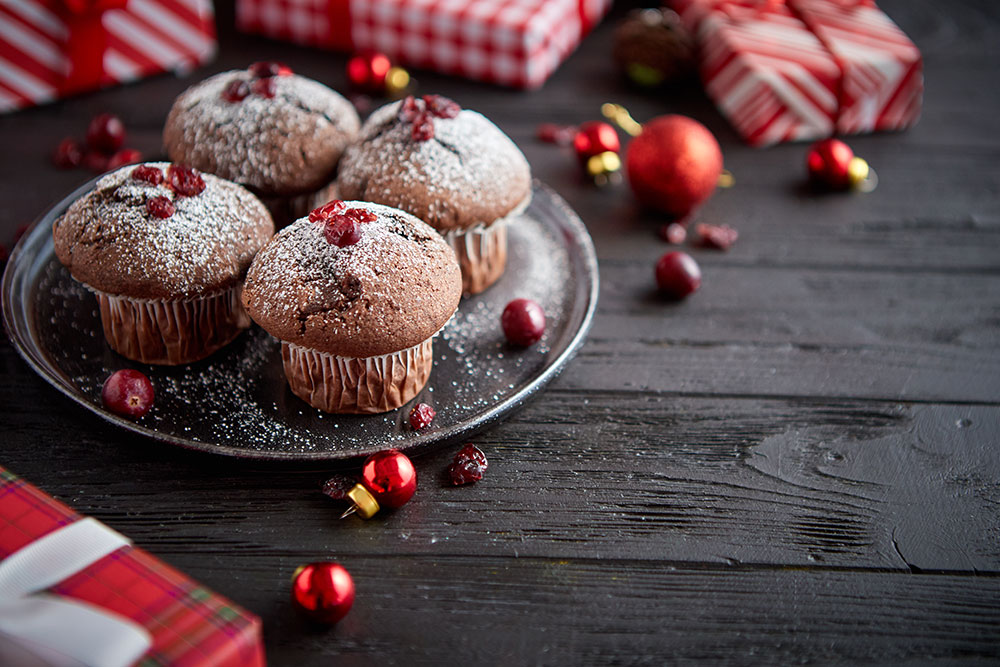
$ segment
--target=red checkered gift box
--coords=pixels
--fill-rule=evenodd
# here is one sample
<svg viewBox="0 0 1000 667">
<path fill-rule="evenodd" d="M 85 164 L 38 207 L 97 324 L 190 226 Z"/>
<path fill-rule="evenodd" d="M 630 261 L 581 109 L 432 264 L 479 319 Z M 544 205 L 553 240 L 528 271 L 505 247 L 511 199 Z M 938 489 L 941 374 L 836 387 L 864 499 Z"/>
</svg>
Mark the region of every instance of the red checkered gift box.
<svg viewBox="0 0 1000 667">
<path fill-rule="evenodd" d="M 0 467 L 0 559 L 0 630 L 23 638 L 42 653 L 46 650 L 63 651 L 59 646 L 41 646 L 28 640 L 42 636 L 63 640 L 79 628 L 66 621 L 46 631 L 44 626 L 64 609 L 50 609 L 45 605 L 75 607 L 68 612 L 107 616 L 96 619 L 101 623 L 120 623 L 128 630 L 120 641 L 135 651 L 128 663 L 138 656 L 140 665 L 211 665 L 219 667 L 255 667 L 264 665 L 260 620 L 158 560 L 93 519 L 86 518 Z M 110 538 L 110 544 L 92 562 L 77 571 L 77 565 L 65 568 L 66 561 Z M 77 634 L 90 639 L 103 658 L 78 659 L 87 663 L 115 664 L 103 654 L 116 648 L 96 636 L 77 630 Z M 13 633 L 40 605 L 49 615 L 40 614 L 36 626 L 22 636 Z M 41 584 L 46 595 L 23 595 L 38 589 L 30 584 L 36 576 L 51 581 L 52 585 Z M 68 537 L 59 548 L 51 544 Z M 74 545 L 71 531 L 80 537 Z"/>
<path fill-rule="evenodd" d="M 822 138 L 832 135 L 903 129 L 918 122 L 923 90 L 921 54 L 901 30 L 870 0 L 674 0 L 673 4 L 685 24 L 697 37 L 701 52 L 700 70 L 708 93 L 748 143 L 761 147 L 782 141 Z"/>
<path fill-rule="evenodd" d="M 0 5 L 0 113 L 43 103 L 72 94 L 130 81 L 165 71 L 190 69 L 211 59 L 216 51 L 214 16 L 211 0 L 1 0 Z"/>
<path fill-rule="evenodd" d="M 610 7 L 612 0 L 237 0 L 237 25 L 241 30 L 307 45 L 343 50 L 376 50 L 403 64 L 515 87 L 534 88 L 541 86 Z"/>
</svg>

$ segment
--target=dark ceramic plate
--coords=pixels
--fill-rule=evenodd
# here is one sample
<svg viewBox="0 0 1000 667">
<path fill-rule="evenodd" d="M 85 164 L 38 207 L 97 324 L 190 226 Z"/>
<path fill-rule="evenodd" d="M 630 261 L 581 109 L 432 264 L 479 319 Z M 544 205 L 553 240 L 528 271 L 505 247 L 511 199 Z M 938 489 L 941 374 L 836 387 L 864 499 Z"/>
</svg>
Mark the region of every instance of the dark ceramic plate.
<svg viewBox="0 0 1000 667">
<path fill-rule="evenodd" d="M 358 457 L 391 447 L 409 451 L 466 438 L 502 418 L 555 377 L 584 341 L 595 310 L 598 293 L 598 271 L 593 243 L 582 221 L 556 193 L 536 181 L 531 207 L 509 230 L 510 262 L 502 279 L 480 296 L 463 299 L 458 312 L 434 342 L 435 364 L 428 385 L 414 401 L 394 412 L 371 416 L 328 415 L 314 409 L 289 392 L 282 370 L 279 343 L 256 326 L 207 360 L 184 367 L 155 367 L 136 364 L 112 352 L 105 342 L 94 297 L 71 278 L 54 256 L 51 223 L 93 184 L 83 186 L 44 215 L 24 237 L 10 258 L 2 282 L 3 321 L 19 353 L 43 378 L 79 404 L 127 430 L 195 450 L 255 459 L 330 460 Z M 110 372 L 125 367 L 137 367 L 150 377 L 157 393 L 153 410 L 136 423 L 105 411 L 100 400 L 101 385 Z M 516 297 L 532 298 L 543 306 L 548 319 L 545 337 L 527 350 L 507 346 L 498 322 L 505 305 Z M 438 412 L 431 427 L 418 433 L 408 428 L 407 415 L 416 402 L 430 403 Z"/>
</svg>

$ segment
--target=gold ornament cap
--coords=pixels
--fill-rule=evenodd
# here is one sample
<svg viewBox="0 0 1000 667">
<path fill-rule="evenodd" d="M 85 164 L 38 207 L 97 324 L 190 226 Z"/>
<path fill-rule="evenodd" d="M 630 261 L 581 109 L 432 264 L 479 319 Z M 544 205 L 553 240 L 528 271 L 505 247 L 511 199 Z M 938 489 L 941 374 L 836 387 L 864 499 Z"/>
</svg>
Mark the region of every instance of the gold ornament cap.
<svg viewBox="0 0 1000 667">
<path fill-rule="evenodd" d="M 370 518 L 379 511 L 379 504 L 371 493 L 362 484 L 356 484 L 345 494 L 353 502 L 353 508 L 362 518 L 366 519 Z"/>
<path fill-rule="evenodd" d="M 848 180 L 851 188 L 863 192 L 871 192 L 877 185 L 878 181 L 876 173 L 864 159 L 856 156 L 850 160 L 848 167 Z"/>
<path fill-rule="evenodd" d="M 586 172 L 592 177 L 596 177 L 604 174 L 608 174 L 620 170 L 621 166 L 620 156 L 614 151 L 605 151 L 589 158 L 586 163 Z"/>
</svg>

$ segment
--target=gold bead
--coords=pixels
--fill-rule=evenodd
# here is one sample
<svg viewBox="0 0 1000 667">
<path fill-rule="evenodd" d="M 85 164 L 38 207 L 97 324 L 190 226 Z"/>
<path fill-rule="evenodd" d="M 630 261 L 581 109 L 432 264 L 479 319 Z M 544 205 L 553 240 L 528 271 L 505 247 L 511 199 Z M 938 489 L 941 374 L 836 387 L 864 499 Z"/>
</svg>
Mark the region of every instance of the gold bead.
<svg viewBox="0 0 1000 667">
<path fill-rule="evenodd" d="M 346 493 L 348 498 L 353 502 L 357 512 L 362 518 L 366 519 L 370 518 L 379 511 L 379 506 L 375 498 L 362 484 L 357 484 Z"/>
<path fill-rule="evenodd" d="M 391 95 L 399 93 L 406 89 L 409 85 L 411 79 L 409 74 L 405 69 L 395 66 L 389 69 L 386 75 L 385 82 L 386 92 Z"/>
</svg>

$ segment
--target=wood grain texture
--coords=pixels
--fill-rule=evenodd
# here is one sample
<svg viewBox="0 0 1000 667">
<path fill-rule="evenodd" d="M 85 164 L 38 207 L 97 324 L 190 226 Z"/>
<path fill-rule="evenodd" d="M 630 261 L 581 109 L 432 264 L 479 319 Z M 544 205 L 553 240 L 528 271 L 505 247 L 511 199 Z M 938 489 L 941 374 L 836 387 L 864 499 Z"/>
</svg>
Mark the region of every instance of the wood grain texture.
<svg viewBox="0 0 1000 667">
<path fill-rule="evenodd" d="M 195 454 L 122 433 L 61 396 L 31 372 L 8 344 L 0 345 L 0 402 L 4 407 L 0 463 L 264 617 L 268 658 L 273 665 L 384 664 L 659 664 L 700 660 L 710 663 L 995 664 L 1000 658 L 1000 91 L 995 85 L 1000 5 L 987 1 L 885 0 L 879 3 L 917 43 L 925 57 L 927 89 L 923 119 L 911 132 L 849 138 L 850 145 L 879 171 L 880 187 L 870 195 L 816 195 L 803 186 L 805 145 L 746 148 L 697 86 L 650 94 L 627 87 L 609 57 L 613 21 L 601 26 L 538 93 L 520 93 L 416 71 L 422 91 L 446 94 L 492 118 L 524 148 L 536 176 L 556 189 L 580 212 L 598 247 L 602 283 L 599 310 L 588 342 L 560 378 L 509 421 L 474 439 L 492 463 L 483 483 L 454 489 L 442 477 L 453 451 L 430 452 L 416 460 L 421 489 L 409 505 L 371 520 L 336 520 L 341 507 L 317 492 L 334 467 L 253 463 Z M 539 121 L 574 123 L 596 118 L 601 102 L 622 101 L 640 121 L 666 112 L 693 115 L 717 134 L 737 185 L 712 197 L 697 220 L 735 225 L 741 237 L 729 253 L 690 248 L 705 272 L 702 290 L 684 303 L 666 303 L 653 292 L 652 264 L 668 247 L 655 237 L 662 217 L 637 209 L 626 186 L 601 190 L 586 184 L 569 152 L 533 140 Z M 168 104 L 185 87 L 210 73 L 270 58 L 343 90 L 345 57 L 232 33 L 233 3 L 219 1 L 220 59 L 188 78 L 160 77 L 0 118 L 0 242 L 90 176 L 47 165 L 46 152 L 65 135 L 81 135 L 91 115 L 110 109 L 124 116 L 132 145 L 155 157 Z M 353 573 L 359 590 L 355 609 L 336 630 L 314 629 L 291 612 L 287 579 L 298 564 L 336 558 Z"/>
</svg>

